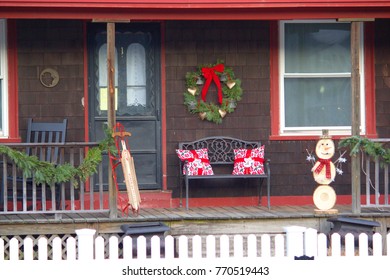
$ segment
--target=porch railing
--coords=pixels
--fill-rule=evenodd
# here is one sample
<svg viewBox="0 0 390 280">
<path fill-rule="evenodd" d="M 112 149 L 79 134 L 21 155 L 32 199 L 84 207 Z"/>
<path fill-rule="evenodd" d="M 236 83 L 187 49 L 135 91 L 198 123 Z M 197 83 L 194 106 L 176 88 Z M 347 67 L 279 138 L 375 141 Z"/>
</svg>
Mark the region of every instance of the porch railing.
<svg viewBox="0 0 390 280">
<path fill-rule="evenodd" d="M 378 158 L 375 159 L 367 156 L 365 156 L 362 165 L 363 173 L 366 177 L 362 181 L 363 185 L 365 181 L 365 200 L 362 201 L 362 207 L 389 207 L 389 164 L 384 163 Z M 390 143 L 390 139 L 373 139 L 372 141 L 378 142 L 384 145 L 388 145 Z"/>
<path fill-rule="evenodd" d="M 106 193 L 103 182 L 103 166 L 101 162 L 97 168 L 97 174 L 93 175 L 85 182 L 73 178 L 70 182 L 55 184 L 36 184 L 34 177 L 28 179 L 19 168 L 5 155 L 0 155 L 1 168 L 0 171 L 1 176 L 0 183 L 0 214 L 41 213 L 54 213 L 75 212 L 108 211 L 109 207 L 107 204 L 108 199 L 105 198 Z M 99 143 L 87 143 L 48 144 L 29 144 L 25 143 L 11 144 L 6 145 L 16 150 L 25 151 L 28 149 L 41 149 L 44 153 L 49 147 L 58 147 L 60 156 L 59 164 L 67 163 L 76 168 L 84 159 L 89 148 L 95 147 Z"/>
</svg>

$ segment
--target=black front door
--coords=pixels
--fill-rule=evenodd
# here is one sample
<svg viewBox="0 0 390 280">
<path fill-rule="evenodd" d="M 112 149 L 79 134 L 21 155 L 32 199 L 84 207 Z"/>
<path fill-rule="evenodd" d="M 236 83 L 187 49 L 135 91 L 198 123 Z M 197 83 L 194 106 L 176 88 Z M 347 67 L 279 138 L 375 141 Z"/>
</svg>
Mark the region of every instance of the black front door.
<svg viewBox="0 0 390 280">
<path fill-rule="evenodd" d="M 116 121 L 121 123 L 132 135 L 129 139 L 130 150 L 134 159 L 139 189 L 161 189 L 161 133 L 160 110 L 161 85 L 160 78 L 160 26 L 156 23 L 129 23 L 127 24 L 116 24 L 115 82 L 116 100 Z M 107 36 L 105 24 L 91 23 L 88 27 L 89 71 L 89 101 L 90 137 L 92 141 L 99 141 L 105 137 L 104 128 L 107 121 Z M 121 173 L 118 169 L 118 183 L 122 184 L 121 189 L 124 189 Z M 108 160 L 104 159 L 104 172 L 109 168 Z"/>
</svg>

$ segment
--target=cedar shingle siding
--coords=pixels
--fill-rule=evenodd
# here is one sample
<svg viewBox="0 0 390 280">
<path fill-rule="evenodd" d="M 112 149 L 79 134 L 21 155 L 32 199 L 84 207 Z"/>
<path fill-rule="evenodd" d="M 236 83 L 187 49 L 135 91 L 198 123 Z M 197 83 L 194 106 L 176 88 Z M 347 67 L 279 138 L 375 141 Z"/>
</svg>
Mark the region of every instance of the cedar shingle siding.
<svg viewBox="0 0 390 280">
<path fill-rule="evenodd" d="M 175 153 L 178 142 L 194 140 L 201 137 L 223 135 L 235 137 L 247 140 L 260 140 L 269 147 L 268 137 L 270 132 L 269 91 L 269 34 L 267 22 L 245 21 L 175 21 L 166 23 L 166 36 L 165 40 L 166 48 L 167 118 L 168 187 L 172 188 L 177 185 L 178 159 Z M 185 83 L 185 73 L 195 71 L 198 65 L 207 64 L 215 64 L 218 59 L 224 60 L 226 66 L 232 67 L 237 78 L 241 79 L 244 93 L 242 99 L 233 113 L 227 115 L 219 125 L 206 121 L 201 121 L 198 117 L 187 112 L 187 108 L 183 104 L 183 94 L 186 90 Z M 213 186 L 206 183 L 202 180 L 202 187 L 192 188 L 191 195 L 199 197 L 242 195 L 256 195 L 254 187 L 245 188 L 241 181 L 240 186 L 231 182 L 218 182 Z M 206 100 L 216 102 L 217 95 L 215 86 L 211 85 Z"/>
<path fill-rule="evenodd" d="M 83 25 L 81 21 L 47 20 L 17 20 L 17 29 L 18 64 L 19 94 L 19 116 L 21 136 L 25 137 L 27 125 L 27 118 L 31 117 L 39 121 L 60 121 L 66 116 L 68 123 L 67 141 L 84 141 L 84 109 L 80 101 L 84 95 L 83 50 Z M 53 68 L 59 73 L 60 79 L 56 87 L 46 88 L 40 83 L 39 74 L 46 68 Z"/>
</svg>

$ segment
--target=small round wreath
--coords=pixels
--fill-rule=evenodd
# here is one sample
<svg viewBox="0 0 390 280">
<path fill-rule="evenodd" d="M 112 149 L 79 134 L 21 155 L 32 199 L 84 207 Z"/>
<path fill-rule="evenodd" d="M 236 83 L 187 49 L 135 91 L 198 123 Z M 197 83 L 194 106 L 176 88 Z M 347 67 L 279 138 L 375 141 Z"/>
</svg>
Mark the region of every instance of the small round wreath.
<svg viewBox="0 0 390 280">
<path fill-rule="evenodd" d="M 234 112 L 238 101 L 240 101 L 243 93 L 241 86 L 241 81 L 235 77 L 233 70 L 229 67 L 226 67 L 222 61 L 218 61 L 215 65 L 206 65 L 198 66 L 198 70 L 194 72 L 187 72 L 186 77 L 186 85 L 187 89 L 184 95 L 184 103 L 187 107 L 188 111 L 193 114 L 198 114 L 201 120 L 207 120 L 218 124 L 221 123 L 226 114 Z M 218 95 L 218 104 L 208 103 L 205 101 L 208 90 L 212 83 L 217 87 Z"/>
</svg>

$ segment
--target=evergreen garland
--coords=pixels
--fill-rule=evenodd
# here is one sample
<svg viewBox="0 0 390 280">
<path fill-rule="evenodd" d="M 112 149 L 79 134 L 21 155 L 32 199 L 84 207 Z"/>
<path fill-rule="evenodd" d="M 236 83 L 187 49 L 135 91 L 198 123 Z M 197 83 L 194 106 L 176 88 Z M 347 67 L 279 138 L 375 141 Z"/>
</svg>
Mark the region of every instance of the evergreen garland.
<svg viewBox="0 0 390 280">
<path fill-rule="evenodd" d="M 106 138 L 100 142 L 98 146 L 89 149 L 82 163 L 77 167 L 72 166 L 68 163 L 55 165 L 49 162 L 39 160 L 37 156 L 30 156 L 23 152 L 15 150 L 7 146 L 0 145 L 0 154 L 4 154 L 14 162 L 18 168 L 22 170 L 24 176 L 27 178 L 34 176 L 36 183 L 41 184 L 63 183 L 75 179 L 74 183 L 77 187 L 77 178 L 84 182 L 92 175 L 97 172 L 97 167 L 102 160 L 102 153 L 109 152 L 112 154 L 116 154 L 117 152 L 114 144 L 114 140 L 109 130 L 106 128 Z"/>
<path fill-rule="evenodd" d="M 350 150 L 350 155 L 357 155 L 360 151 L 365 153 L 371 157 L 377 159 L 379 158 L 383 163 L 390 164 L 390 148 L 384 148 L 382 143 L 372 141 L 366 138 L 359 136 L 352 136 L 347 138 L 340 140 L 339 147 L 348 147 Z"/>
</svg>

